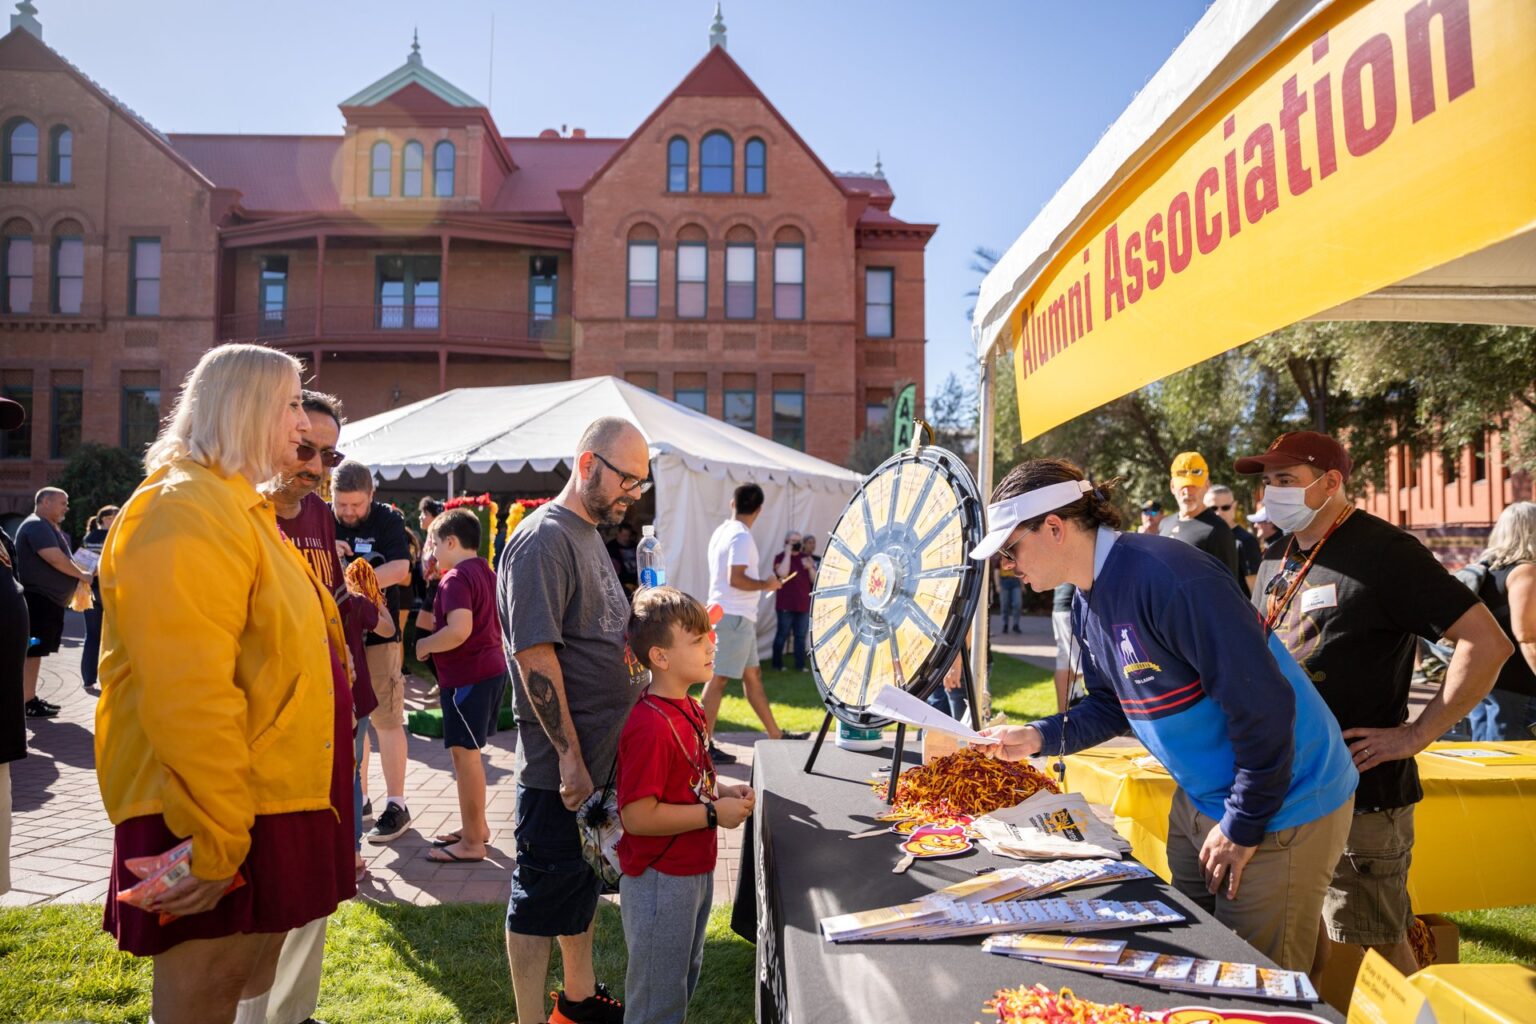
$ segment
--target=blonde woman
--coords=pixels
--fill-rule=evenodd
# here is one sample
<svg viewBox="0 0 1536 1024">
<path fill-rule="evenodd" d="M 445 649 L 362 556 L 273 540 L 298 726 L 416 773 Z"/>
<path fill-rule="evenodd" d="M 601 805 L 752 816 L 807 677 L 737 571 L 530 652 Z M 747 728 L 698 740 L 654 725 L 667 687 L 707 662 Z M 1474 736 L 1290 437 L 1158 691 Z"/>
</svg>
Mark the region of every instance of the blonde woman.
<svg viewBox="0 0 1536 1024">
<path fill-rule="evenodd" d="M 1487 569 L 1479 594 L 1517 650 L 1505 662 L 1489 694 L 1467 714 L 1474 742 L 1530 740 L 1536 735 L 1536 503 L 1527 501 L 1508 505 L 1490 532 L 1488 546 L 1478 561 Z"/>
<path fill-rule="evenodd" d="M 153 1019 L 157 1024 L 263 1021 L 275 964 L 285 932 L 331 912 L 353 894 L 350 696 L 342 661 L 345 643 L 336 606 L 277 528 L 273 505 L 256 488 L 295 456 L 306 422 L 297 360 L 259 345 L 224 345 L 206 353 L 184 383 L 172 415 L 146 456 L 147 478 L 122 508 L 101 554 L 100 584 L 105 610 L 96 733 L 97 771 L 104 804 L 116 828 L 113 870 L 103 923 L 126 952 L 154 958 Z M 116 894 L 137 882 L 124 861 L 161 853 L 191 838 L 191 873 L 147 911 L 117 901 Z"/>
</svg>

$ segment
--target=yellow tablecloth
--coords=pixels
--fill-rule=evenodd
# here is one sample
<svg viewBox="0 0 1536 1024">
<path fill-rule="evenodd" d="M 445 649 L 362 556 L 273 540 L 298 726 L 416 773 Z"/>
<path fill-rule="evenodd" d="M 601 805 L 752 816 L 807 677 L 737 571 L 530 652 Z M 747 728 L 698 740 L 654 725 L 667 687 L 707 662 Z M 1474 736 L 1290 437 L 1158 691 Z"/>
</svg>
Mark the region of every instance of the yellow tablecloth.
<svg viewBox="0 0 1536 1024">
<path fill-rule="evenodd" d="M 1415 814 L 1416 838 L 1409 884 L 1415 913 L 1434 913 L 1536 903 L 1536 741 L 1503 743 L 1436 743 L 1416 758 L 1425 795 Z M 1148 754 L 1143 748 L 1121 747 L 1090 750 L 1068 757 L 1067 787 L 1112 810 L 1118 830 L 1133 846 L 1136 857 L 1165 879 L 1169 878 L 1166 854 L 1168 809 L 1176 786 L 1162 769 L 1134 763 Z M 1480 763 L 1437 756 L 1432 752 L 1483 749 L 1515 754 L 1510 760 Z"/>
<path fill-rule="evenodd" d="M 1536 971 L 1521 965 L 1458 965 L 1434 965 L 1409 977 L 1408 982 L 1424 993 L 1440 1024 L 1529 1024 L 1536 1019 Z"/>
</svg>

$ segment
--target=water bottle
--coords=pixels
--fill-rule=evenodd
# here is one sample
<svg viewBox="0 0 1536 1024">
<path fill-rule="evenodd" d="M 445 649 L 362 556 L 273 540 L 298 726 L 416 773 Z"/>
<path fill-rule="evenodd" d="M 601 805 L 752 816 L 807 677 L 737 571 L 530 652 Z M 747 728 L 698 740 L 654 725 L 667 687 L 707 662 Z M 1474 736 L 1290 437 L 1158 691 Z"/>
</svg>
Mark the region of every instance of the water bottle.
<svg viewBox="0 0 1536 1024">
<path fill-rule="evenodd" d="M 654 525 L 644 525 L 642 529 L 642 538 L 637 548 L 636 553 L 640 590 L 666 585 L 667 579 L 663 553 L 660 541 L 656 535 Z"/>
</svg>

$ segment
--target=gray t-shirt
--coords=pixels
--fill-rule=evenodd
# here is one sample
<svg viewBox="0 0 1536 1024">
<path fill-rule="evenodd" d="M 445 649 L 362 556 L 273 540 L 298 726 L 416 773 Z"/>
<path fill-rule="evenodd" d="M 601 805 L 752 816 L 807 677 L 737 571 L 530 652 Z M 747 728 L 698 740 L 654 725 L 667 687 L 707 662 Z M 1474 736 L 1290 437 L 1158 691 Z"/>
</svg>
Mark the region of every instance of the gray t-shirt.
<svg viewBox="0 0 1536 1024">
<path fill-rule="evenodd" d="M 514 677 L 519 736 L 517 768 L 519 782 L 535 789 L 559 790 L 558 756 L 534 712 L 514 654 L 542 644 L 554 644 L 573 725 L 592 781 L 599 789 L 607 783 L 622 726 L 649 674 L 627 658 L 626 629 L 630 607 L 597 529 L 574 512 L 552 502 L 535 510 L 508 540 L 498 567 L 498 606 L 505 652 Z"/>
<path fill-rule="evenodd" d="M 67 557 L 70 551 L 67 537 L 53 524 L 32 514 L 23 521 L 16 534 L 17 560 L 16 573 L 25 591 L 44 596 L 62 606 L 68 606 L 79 580 L 54 568 L 43 559 L 40 552 L 54 547 Z"/>
</svg>

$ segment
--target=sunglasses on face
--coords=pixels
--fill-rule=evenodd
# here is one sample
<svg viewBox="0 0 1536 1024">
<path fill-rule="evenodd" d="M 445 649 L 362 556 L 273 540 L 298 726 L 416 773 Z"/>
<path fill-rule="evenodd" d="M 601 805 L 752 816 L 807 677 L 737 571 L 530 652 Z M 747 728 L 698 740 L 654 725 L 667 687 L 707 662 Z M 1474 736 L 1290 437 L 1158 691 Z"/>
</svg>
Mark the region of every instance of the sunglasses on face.
<svg viewBox="0 0 1536 1024">
<path fill-rule="evenodd" d="M 314 459 L 318 453 L 324 467 L 329 469 L 339 466 L 345 459 L 344 454 L 334 449 L 318 449 L 311 445 L 301 443 L 296 448 L 296 457 L 303 462 L 308 462 Z"/>
<path fill-rule="evenodd" d="M 1231 511 L 1235 506 L 1231 503 L 1219 504 L 1211 506 L 1219 511 Z"/>
<path fill-rule="evenodd" d="M 644 478 L 634 476 L 626 473 L 615 466 L 600 454 L 594 451 L 593 454 L 595 458 L 611 471 L 620 476 L 620 486 L 622 490 L 642 495 L 649 491 L 653 484 L 653 480 L 648 476 Z"/>
</svg>

